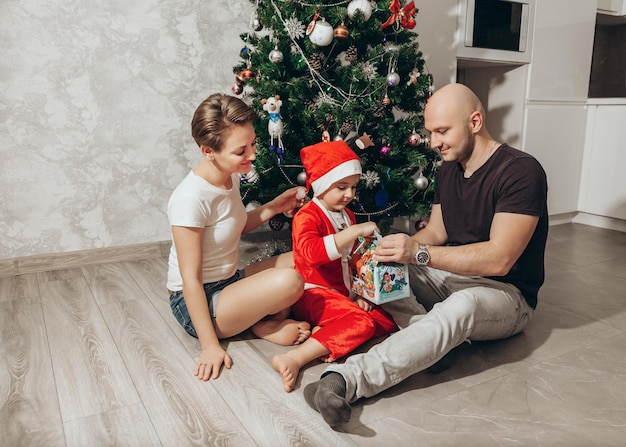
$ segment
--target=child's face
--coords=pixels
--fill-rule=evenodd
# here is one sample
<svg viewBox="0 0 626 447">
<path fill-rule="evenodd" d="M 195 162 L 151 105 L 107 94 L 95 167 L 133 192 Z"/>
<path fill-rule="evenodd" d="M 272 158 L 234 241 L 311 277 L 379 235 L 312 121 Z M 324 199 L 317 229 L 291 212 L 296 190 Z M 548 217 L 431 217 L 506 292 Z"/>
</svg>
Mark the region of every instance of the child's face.
<svg viewBox="0 0 626 447">
<path fill-rule="evenodd" d="M 354 174 L 332 184 L 328 190 L 318 197 L 321 203 L 330 211 L 342 211 L 346 206 L 355 197 L 356 188 L 361 176 L 360 174 Z"/>
</svg>

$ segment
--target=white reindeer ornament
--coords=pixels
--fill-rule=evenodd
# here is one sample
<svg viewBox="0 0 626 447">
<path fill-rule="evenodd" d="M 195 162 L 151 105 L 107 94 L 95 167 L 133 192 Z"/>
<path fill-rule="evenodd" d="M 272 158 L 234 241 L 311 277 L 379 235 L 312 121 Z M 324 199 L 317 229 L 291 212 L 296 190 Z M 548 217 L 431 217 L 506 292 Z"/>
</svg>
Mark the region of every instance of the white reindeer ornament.
<svg viewBox="0 0 626 447">
<path fill-rule="evenodd" d="M 262 100 L 263 108 L 264 111 L 268 112 L 269 117 L 268 130 L 271 140 L 269 149 L 276 152 L 280 164 L 284 159 L 284 149 L 282 139 L 283 129 L 283 123 L 280 111 L 283 102 L 280 100 L 280 96 L 276 95 L 276 96 L 267 98 Z M 279 146 L 275 146 L 274 141 L 276 139 Z"/>
</svg>

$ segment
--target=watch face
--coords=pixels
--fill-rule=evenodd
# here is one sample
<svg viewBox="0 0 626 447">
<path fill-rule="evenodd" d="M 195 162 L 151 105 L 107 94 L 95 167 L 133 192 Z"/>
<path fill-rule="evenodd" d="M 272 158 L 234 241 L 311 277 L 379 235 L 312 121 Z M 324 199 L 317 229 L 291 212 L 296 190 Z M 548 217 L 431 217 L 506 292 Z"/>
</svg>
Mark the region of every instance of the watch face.
<svg viewBox="0 0 626 447">
<path fill-rule="evenodd" d="M 422 265 L 426 265 L 429 261 L 429 254 L 425 251 L 419 251 L 416 255 L 416 260 L 418 264 Z"/>
</svg>

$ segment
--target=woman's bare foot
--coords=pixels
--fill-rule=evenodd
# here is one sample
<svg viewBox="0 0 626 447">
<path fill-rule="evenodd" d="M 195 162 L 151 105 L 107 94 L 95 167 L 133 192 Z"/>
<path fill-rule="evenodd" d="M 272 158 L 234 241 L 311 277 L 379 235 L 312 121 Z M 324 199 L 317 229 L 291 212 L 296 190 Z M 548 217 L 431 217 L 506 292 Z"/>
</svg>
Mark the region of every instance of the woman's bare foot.
<svg viewBox="0 0 626 447">
<path fill-rule="evenodd" d="M 271 319 L 269 320 L 262 320 L 252 326 L 252 332 L 258 337 L 280 345 L 287 346 L 297 345 L 305 341 L 311 335 L 310 324 L 305 321 L 297 321 L 292 319 L 278 320 Z"/>
<path fill-rule="evenodd" d="M 283 381 L 285 391 L 290 392 L 294 389 L 300 368 L 297 361 L 287 355 L 275 355 L 272 360 L 272 365 L 275 370 L 280 373 Z"/>
</svg>

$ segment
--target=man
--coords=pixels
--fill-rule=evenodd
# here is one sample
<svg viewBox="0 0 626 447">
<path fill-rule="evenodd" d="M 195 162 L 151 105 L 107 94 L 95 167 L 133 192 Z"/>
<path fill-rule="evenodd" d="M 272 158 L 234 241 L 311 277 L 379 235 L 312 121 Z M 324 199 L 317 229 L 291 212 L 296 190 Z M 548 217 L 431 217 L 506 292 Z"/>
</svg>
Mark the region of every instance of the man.
<svg viewBox="0 0 626 447">
<path fill-rule="evenodd" d="M 394 234 L 384 237 L 375 254 L 377 261 L 409 263 L 411 287 L 418 301 L 427 311 L 416 309 L 408 299 L 384 305 L 402 329 L 364 353 L 351 356 L 344 364 L 328 366 L 319 381 L 305 386 L 304 393 L 307 403 L 322 414 L 327 423 L 334 427 L 348 422 L 352 404 L 360 398 L 373 396 L 434 365 L 453 349 L 467 340 L 492 340 L 510 337 L 525 329 L 537 304 L 537 293 L 544 280 L 544 255 L 548 226 L 546 174 L 540 164 L 530 155 L 493 140 L 485 125 L 485 112 L 479 100 L 471 90 L 460 84 L 450 84 L 437 91 L 428 101 L 424 111 L 425 127 L 431 134 L 431 145 L 440 152 L 444 162 L 437 173 L 433 205 L 428 225 L 413 236 Z"/>
</svg>

